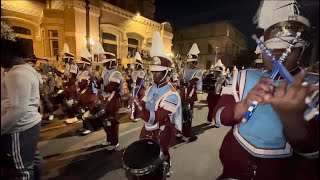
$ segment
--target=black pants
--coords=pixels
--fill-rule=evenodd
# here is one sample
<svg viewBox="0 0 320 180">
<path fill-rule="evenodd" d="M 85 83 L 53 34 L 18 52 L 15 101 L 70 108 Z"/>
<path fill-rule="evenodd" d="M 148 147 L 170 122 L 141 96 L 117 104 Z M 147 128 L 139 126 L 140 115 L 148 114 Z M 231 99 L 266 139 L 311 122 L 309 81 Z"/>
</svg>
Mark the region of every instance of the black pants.
<svg viewBox="0 0 320 180">
<path fill-rule="evenodd" d="M 31 128 L 24 131 L 10 134 L 6 134 L 1 136 L 1 143 L 0 150 L 1 156 L 6 158 L 7 163 L 2 163 L 1 166 L 2 169 L 10 169 L 14 171 L 14 174 L 11 174 L 11 179 L 13 175 L 15 177 L 12 179 L 35 180 L 41 180 L 42 159 L 37 149 L 37 145 L 39 141 L 40 131 L 40 123 Z M 8 176 L 10 175 L 3 173 L 1 179 L 9 179 Z"/>
</svg>

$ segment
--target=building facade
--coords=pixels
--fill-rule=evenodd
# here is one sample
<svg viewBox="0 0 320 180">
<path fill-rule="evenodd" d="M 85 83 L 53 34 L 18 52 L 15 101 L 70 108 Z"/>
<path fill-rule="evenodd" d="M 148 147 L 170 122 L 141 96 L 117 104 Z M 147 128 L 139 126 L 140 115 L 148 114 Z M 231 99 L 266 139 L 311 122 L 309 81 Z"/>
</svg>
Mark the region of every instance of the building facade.
<svg viewBox="0 0 320 180">
<path fill-rule="evenodd" d="M 197 43 L 199 48 L 200 52 L 198 60 L 198 67 L 203 70 L 208 69 L 217 62 L 218 59 L 221 59 L 222 63 L 227 67 L 232 66 L 232 62 L 236 56 L 241 50 L 245 50 L 247 47 L 247 38 L 228 21 L 222 21 L 213 23 L 197 25 L 177 30 L 174 31 L 173 48 L 174 54 L 179 54 L 185 59 L 193 43 Z"/>
<path fill-rule="evenodd" d="M 13 1 L 6 0 L 1 2 L 1 19 L 11 26 L 14 30 L 24 42 L 30 51 L 38 57 L 44 57 L 50 60 L 54 61 L 59 51 L 62 51 L 64 43 L 67 43 L 72 53 L 79 59 L 82 49 L 86 47 L 86 19 L 85 0 L 55 0 Z M 90 38 L 95 42 L 100 42 L 106 51 L 112 52 L 116 54 L 118 58 L 128 62 L 128 57 L 137 50 L 148 52 L 151 46 L 152 37 L 153 31 L 159 31 L 163 38 L 166 52 L 171 52 L 173 34 L 171 25 L 168 22 L 160 23 L 153 21 L 153 15 L 155 11 L 154 0 L 91 0 L 90 5 Z"/>
</svg>

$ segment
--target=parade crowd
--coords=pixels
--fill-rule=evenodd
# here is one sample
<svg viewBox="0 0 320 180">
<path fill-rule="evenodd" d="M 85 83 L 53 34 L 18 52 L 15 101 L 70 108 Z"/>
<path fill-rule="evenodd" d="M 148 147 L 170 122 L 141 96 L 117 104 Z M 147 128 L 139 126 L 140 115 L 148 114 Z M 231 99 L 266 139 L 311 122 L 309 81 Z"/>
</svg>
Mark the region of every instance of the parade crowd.
<svg viewBox="0 0 320 180">
<path fill-rule="evenodd" d="M 77 131 L 82 135 L 87 135 L 95 131 L 104 130 L 107 136 L 103 144 L 108 152 L 115 150 L 119 144 L 119 108 L 128 108 L 132 122 L 144 121 L 140 134 L 140 139 L 128 147 L 123 156 L 123 164 L 129 179 L 164 179 L 172 173 L 169 149 L 176 137 L 188 143 L 192 135 L 192 120 L 197 118 L 193 114 L 195 104 L 198 100 L 197 93 L 201 91 L 208 94 L 207 98 L 208 106 L 207 124 L 211 124 L 217 127 L 230 126 L 230 130 L 224 138 L 219 153 L 223 171 L 219 179 L 257 180 L 318 179 L 319 141 L 319 74 L 300 66 L 300 62 L 308 59 L 304 52 L 310 47 L 308 32 L 297 28 L 290 29 L 274 28 L 275 26 L 310 27 L 309 21 L 299 14 L 296 20 L 288 20 L 287 16 L 288 12 L 280 8 L 286 2 L 263 1 L 257 16 L 258 27 L 264 29 L 263 37 L 260 38 L 256 53 L 262 53 L 263 70 L 251 68 L 238 70 L 236 66 L 226 68 L 220 60 L 205 73 L 197 67 L 200 50 L 195 42 L 184 60 L 179 56 L 173 58 L 166 55 L 160 33 L 154 32 L 150 51 L 151 65 L 146 71 L 144 61 L 139 51 L 135 52 L 134 58 L 135 62 L 125 68 L 118 65 L 117 55 L 101 50 L 90 53 L 85 47 L 78 61 L 69 49 L 68 44 L 64 44 L 62 61 L 65 65 L 64 69 L 56 68 L 46 60 L 35 57 L 25 57 L 24 47 L 19 42 L 1 38 L 1 125 L 1 176 L 11 179 L 41 179 L 42 160 L 37 147 L 40 135 L 41 121 L 47 113 L 49 121 L 54 119 L 54 111 L 61 108 L 67 116 L 66 123 L 73 123 L 81 119 L 83 127 Z M 272 57 L 283 60 L 279 66 L 272 62 Z M 97 63 L 92 61 L 92 56 L 101 57 Z M 270 13 L 276 14 L 275 18 L 266 18 Z M 270 12 L 271 5 L 278 12 Z M 299 38 L 299 42 L 293 42 L 294 38 Z"/>
</svg>

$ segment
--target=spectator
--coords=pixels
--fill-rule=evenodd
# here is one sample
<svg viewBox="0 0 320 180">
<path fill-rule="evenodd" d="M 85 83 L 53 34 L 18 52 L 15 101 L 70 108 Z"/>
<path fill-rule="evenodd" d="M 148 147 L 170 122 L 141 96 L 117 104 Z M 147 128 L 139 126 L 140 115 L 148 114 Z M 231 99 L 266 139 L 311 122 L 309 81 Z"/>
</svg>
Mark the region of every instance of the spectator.
<svg viewBox="0 0 320 180">
<path fill-rule="evenodd" d="M 41 78 L 34 68 L 33 68 L 24 61 L 25 53 L 22 44 L 19 42 L 14 42 L 9 40 L 1 39 L 1 44 L 3 52 L 1 54 L 1 66 L 4 68 L 12 68 L 4 78 L 1 84 L 1 144 L 0 149 L 1 157 L 6 157 L 7 163 L 4 164 L 5 168 L 13 169 L 16 173 L 10 174 L 14 177 L 7 177 L 4 179 L 41 179 L 41 157 L 37 149 L 37 144 L 39 140 L 41 116 L 38 110 L 40 102 L 40 98 L 39 87 L 42 82 Z"/>
<path fill-rule="evenodd" d="M 50 100 L 50 93 L 51 95 L 54 91 L 55 83 L 54 78 L 52 72 L 50 72 L 50 66 L 48 62 L 46 62 L 41 65 L 39 73 L 40 73 L 43 80 L 43 84 L 40 88 L 42 103 L 43 103 L 45 112 L 47 111 L 50 114 L 48 119 L 52 121 L 54 117 L 53 112 L 53 105 Z"/>
</svg>

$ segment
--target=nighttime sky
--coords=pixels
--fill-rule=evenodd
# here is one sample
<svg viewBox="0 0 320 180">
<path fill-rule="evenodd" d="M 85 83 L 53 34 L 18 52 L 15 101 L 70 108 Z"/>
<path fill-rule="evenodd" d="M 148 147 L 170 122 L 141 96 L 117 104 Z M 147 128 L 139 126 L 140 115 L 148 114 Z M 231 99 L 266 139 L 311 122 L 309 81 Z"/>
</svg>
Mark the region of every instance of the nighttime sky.
<svg viewBox="0 0 320 180">
<path fill-rule="evenodd" d="M 158 23 L 159 22 L 169 21 L 175 30 L 177 29 L 188 26 L 213 22 L 223 20 L 228 20 L 246 36 L 249 37 L 254 33 L 261 33 L 252 22 L 252 19 L 256 12 L 260 4 L 260 0 L 192 0 L 156 0 L 155 3 L 156 6 L 155 19 Z M 308 17 L 313 25 L 318 25 L 319 17 L 319 0 L 298 0 L 298 3 L 302 1 L 303 7 L 301 10 Z M 248 44 L 250 49 L 255 48 L 255 44 L 253 41 Z"/>
</svg>

